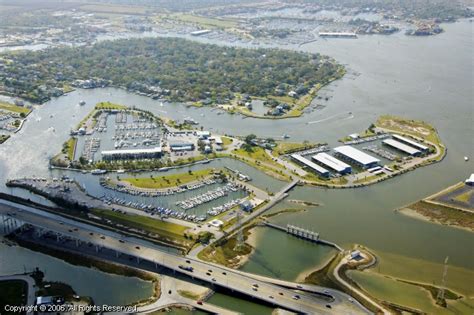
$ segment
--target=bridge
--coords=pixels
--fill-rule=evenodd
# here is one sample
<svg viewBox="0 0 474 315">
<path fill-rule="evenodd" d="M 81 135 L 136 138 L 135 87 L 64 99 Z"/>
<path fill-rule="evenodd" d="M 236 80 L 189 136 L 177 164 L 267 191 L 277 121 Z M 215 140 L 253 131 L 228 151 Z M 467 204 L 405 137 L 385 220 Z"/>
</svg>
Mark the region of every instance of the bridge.
<svg viewBox="0 0 474 315">
<path fill-rule="evenodd" d="M 162 267 L 203 281 L 215 286 L 234 291 L 277 307 L 299 313 L 316 314 L 348 313 L 349 309 L 351 313 L 368 313 L 367 310 L 357 305 L 355 312 L 352 308 L 356 305 L 348 305 L 339 301 L 328 301 L 304 292 L 298 292 L 257 279 L 253 275 L 190 258 L 183 257 L 176 254 L 165 252 L 158 246 L 142 240 L 131 237 L 126 237 L 117 233 L 29 207 L 8 206 L 0 204 L 0 212 L 3 222 L 7 223 L 7 231 L 11 232 L 26 223 L 37 228 L 39 234 L 49 232 L 55 235 L 55 240 L 48 240 L 52 242 L 59 242 L 64 238 L 72 240 L 72 246 L 81 246 L 81 244 L 93 244 L 91 254 L 101 259 L 113 260 L 110 256 L 104 257 L 103 252 L 115 253 L 115 257 L 129 256 L 136 260 L 136 268 L 141 268 L 145 265 L 154 266 L 157 270 Z M 184 269 L 183 266 L 192 268 Z"/>
<path fill-rule="evenodd" d="M 288 224 L 284 227 L 271 223 L 267 221 L 263 221 L 263 225 L 269 227 L 285 232 L 288 234 L 292 235 L 305 240 L 313 242 L 322 244 L 333 247 L 341 252 L 345 251 L 340 246 L 332 242 L 321 239 L 320 238 L 318 233 L 313 231 L 308 230 L 297 226 Z"/>
</svg>

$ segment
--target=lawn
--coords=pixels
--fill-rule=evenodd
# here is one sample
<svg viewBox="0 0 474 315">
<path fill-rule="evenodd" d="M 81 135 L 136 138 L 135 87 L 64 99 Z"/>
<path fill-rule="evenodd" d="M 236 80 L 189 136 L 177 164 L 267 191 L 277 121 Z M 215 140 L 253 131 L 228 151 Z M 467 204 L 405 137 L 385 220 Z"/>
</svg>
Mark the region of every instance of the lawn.
<svg viewBox="0 0 474 315">
<path fill-rule="evenodd" d="M 157 219 L 153 219 L 149 217 L 137 215 L 129 215 L 121 213 L 108 210 L 102 210 L 96 209 L 91 211 L 96 215 L 103 218 L 109 219 L 114 222 L 122 224 L 129 227 L 134 228 L 148 232 L 155 233 L 161 236 L 169 238 L 173 240 L 177 240 L 181 242 L 187 242 L 184 236 L 184 232 L 189 228 L 184 226 L 173 223 L 162 221 Z"/>
<path fill-rule="evenodd" d="M 252 147 L 252 151 L 248 151 L 244 149 L 243 148 L 232 151 L 232 153 L 243 158 L 248 158 L 256 160 L 259 162 L 270 164 L 275 167 L 278 168 L 282 168 L 282 166 L 276 162 L 267 154 L 263 148 L 259 147 Z"/>
<path fill-rule="evenodd" d="M 4 110 L 21 114 L 29 114 L 31 111 L 31 109 L 24 107 L 15 105 L 10 103 L 2 102 L 0 100 L 0 110 Z"/>
<path fill-rule="evenodd" d="M 97 104 L 96 103 L 95 109 L 99 110 L 100 109 L 109 109 L 124 110 L 128 109 L 128 107 L 124 105 L 117 104 L 109 102 L 101 102 Z"/>
<path fill-rule="evenodd" d="M 238 26 L 237 21 L 230 19 L 224 19 L 210 18 L 189 14 L 175 14 L 170 16 L 173 18 L 185 22 L 198 24 L 204 27 L 225 28 L 233 28 Z"/>
<path fill-rule="evenodd" d="M 5 310 L 5 305 L 16 305 L 18 306 L 27 304 L 26 303 L 27 285 L 25 281 L 19 280 L 8 280 L 4 281 L 0 281 L 0 310 L 2 310 L 2 314 L 15 314 L 12 312 L 7 312 L 3 313 L 4 308 Z"/>
<path fill-rule="evenodd" d="M 153 189 L 158 189 L 174 187 L 186 184 L 192 182 L 204 179 L 212 175 L 216 170 L 214 169 L 202 169 L 204 170 L 191 171 L 184 173 L 175 174 L 163 176 L 152 177 L 126 178 L 121 180 L 127 182 L 136 187 L 142 188 Z"/>
<path fill-rule="evenodd" d="M 77 142 L 77 138 L 73 137 L 71 137 L 65 144 L 65 148 L 67 151 L 67 155 L 70 161 L 73 161 L 74 159 L 74 154 Z"/>
<path fill-rule="evenodd" d="M 298 151 L 305 150 L 312 148 L 316 147 L 315 146 L 314 144 L 304 143 L 284 142 L 278 142 L 277 146 L 273 149 L 273 154 L 276 156 L 291 153 Z"/>
</svg>

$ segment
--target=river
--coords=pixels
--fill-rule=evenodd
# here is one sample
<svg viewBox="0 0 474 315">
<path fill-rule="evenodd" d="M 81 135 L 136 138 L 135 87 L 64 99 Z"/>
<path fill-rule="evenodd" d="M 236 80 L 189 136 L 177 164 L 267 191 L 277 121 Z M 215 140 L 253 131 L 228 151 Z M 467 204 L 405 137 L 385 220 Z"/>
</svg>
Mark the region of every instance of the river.
<svg viewBox="0 0 474 315">
<path fill-rule="evenodd" d="M 365 245 L 381 256 L 381 273 L 427 282 L 440 281 L 443 259 L 449 255 L 451 286 L 463 294 L 472 294 L 465 283 L 474 283 L 474 238 L 472 233 L 413 219 L 394 212 L 396 208 L 431 194 L 468 177 L 473 171 L 474 146 L 473 127 L 473 32 L 472 23 L 462 21 L 444 25 L 445 32 L 437 36 L 427 37 L 409 37 L 401 33 L 390 36 L 361 36 L 355 40 L 336 39 L 320 40 L 298 47 L 284 47 L 326 54 L 347 65 L 349 75 L 322 89 L 321 94 L 329 96 L 328 100 L 314 100 L 312 109 L 299 118 L 280 120 L 260 120 L 237 115 L 221 114 L 215 109 L 187 107 L 183 105 L 164 103 L 116 89 L 78 90 L 40 106 L 30 115 L 23 129 L 0 147 L 0 180 L 27 175 L 49 175 L 47 160 L 59 151 L 69 132 L 99 101 L 110 101 L 141 108 L 176 119 L 192 117 L 207 129 L 218 133 L 238 135 L 253 133 L 263 137 L 279 137 L 284 134 L 291 135 L 291 141 L 325 141 L 334 146 L 339 138 L 365 129 L 382 114 L 393 114 L 427 121 L 435 126 L 448 149 L 448 156 L 440 163 L 422 168 L 376 185 L 357 189 L 333 190 L 298 186 L 291 194 L 290 199 L 301 199 L 322 203 L 320 207 L 311 207 L 308 211 L 277 216 L 272 221 L 281 224 L 292 223 L 304 225 L 319 232 L 323 238 L 347 247 L 355 243 Z M 279 276 L 286 279 L 295 279 L 301 271 L 312 269 L 329 255 L 317 247 L 261 227 L 257 232 L 257 251 L 242 268 L 247 271 Z M 277 187 L 279 183 L 261 176 L 259 186 Z M 425 272 L 413 275 L 413 268 L 422 268 L 427 265 Z M 80 100 L 86 100 L 86 106 L 77 106 Z M 463 161 L 463 156 L 471 156 L 470 162 Z M 229 165 L 243 168 L 230 160 Z M 293 258 L 280 254 L 288 251 Z M 225 299 L 215 298 L 224 305 Z M 8 190 L 1 183 L 0 190 Z"/>
</svg>

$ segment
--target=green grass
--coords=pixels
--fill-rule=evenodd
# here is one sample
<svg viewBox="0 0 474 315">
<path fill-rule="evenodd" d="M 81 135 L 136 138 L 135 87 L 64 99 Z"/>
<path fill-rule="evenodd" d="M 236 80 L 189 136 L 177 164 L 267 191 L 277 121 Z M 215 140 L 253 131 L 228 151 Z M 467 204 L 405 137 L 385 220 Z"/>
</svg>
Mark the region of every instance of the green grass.
<svg viewBox="0 0 474 315">
<path fill-rule="evenodd" d="M 215 171 L 215 169 L 205 169 L 189 172 L 156 177 L 127 178 L 121 180 L 127 182 L 136 187 L 142 188 L 155 189 L 174 187 L 182 185 L 188 183 L 206 178 L 212 175 Z"/>
<path fill-rule="evenodd" d="M 31 109 L 24 107 L 15 105 L 10 103 L 2 102 L 0 100 L 0 110 L 4 110 L 21 114 L 29 114 L 31 111 Z"/>
<path fill-rule="evenodd" d="M 77 138 L 73 137 L 72 137 L 65 143 L 65 147 L 68 158 L 72 162 L 74 158 L 74 154 L 77 142 Z"/>
<path fill-rule="evenodd" d="M 97 104 L 96 104 L 95 108 L 96 110 L 105 109 L 109 109 L 124 110 L 128 109 L 128 107 L 124 105 L 117 104 L 109 102 L 101 102 Z"/>
<path fill-rule="evenodd" d="M 26 302 L 27 289 L 28 291 L 27 283 L 21 280 L 8 280 L 4 281 L 0 281 L 0 310 L 2 310 L 2 314 L 12 314 L 14 313 L 3 312 L 6 305 L 25 305 L 27 301 Z"/>
<path fill-rule="evenodd" d="M 190 23 L 194 23 L 208 28 L 233 28 L 238 26 L 237 21 L 230 19 L 224 19 L 210 18 L 189 14 L 182 14 L 180 13 L 178 14 L 171 15 L 171 18 L 184 22 Z"/>
<path fill-rule="evenodd" d="M 4 143 L 6 141 L 10 138 L 10 135 L 0 135 L 0 144 Z"/>
<path fill-rule="evenodd" d="M 314 144 L 303 143 L 285 142 L 278 142 L 277 146 L 274 148 L 272 153 L 277 156 L 294 152 L 298 151 L 305 150 L 312 148 L 316 147 L 315 146 Z"/>
<path fill-rule="evenodd" d="M 224 146 L 227 146 L 233 143 L 233 139 L 228 137 L 223 137 L 225 136 L 221 137 L 221 139 L 223 143 Z"/>
<path fill-rule="evenodd" d="M 469 203 L 471 197 L 474 193 L 474 190 L 469 190 L 465 192 L 456 196 L 454 199 L 460 202 L 467 203 Z"/>
<path fill-rule="evenodd" d="M 370 182 L 377 179 L 378 178 L 383 177 L 379 175 L 371 175 L 369 176 L 355 180 L 353 183 L 356 184 L 361 184 Z"/>
<path fill-rule="evenodd" d="M 203 260 L 212 262 L 229 267 L 234 267 L 238 265 L 240 261 L 240 256 L 245 256 L 250 254 L 252 250 L 251 246 L 245 243 L 241 247 L 237 247 L 237 241 L 236 237 L 231 237 L 233 238 L 223 240 L 218 244 L 214 244 L 205 248 L 205 249 L 198 254 L 198 257 Z M 248 231 L 245 230 L 244 238 L 247 238 Z"/>
<path fill-rule="evenodd" d="M 122 224 L 129 227 L 157 234 L 164 237 L 178 240 L 182 242 L 184 241 L 187 242 L 184 236 L 184 232 L 189 228 L 177 224 L 154 219 L 145 216 L 133 215 L 128 215 L 108 210 L 102 210 L 96 209 L 91 211 L 96 215 L 103 218 L 109 219 L 114 222 Z"/>
<path fill-rule="evenodd" d="M 186 298 L 194 300 L 198 300 L 200 299 L 200 295 L 192 292 L 191 291 L 183 290 L 178 290 L 177 293 Z"/>
<path fill-rule="evenodd" d="M 277 168 L 282 168 L 282 166 L 276 162 L 267 154 L 263 148 L 259 147 L 252 147 L 252 151 L 248 151 L 244 149 L 237 149 L 231 152 L 243 158 L 249 158 L 275 166 Z"/>
</svg>

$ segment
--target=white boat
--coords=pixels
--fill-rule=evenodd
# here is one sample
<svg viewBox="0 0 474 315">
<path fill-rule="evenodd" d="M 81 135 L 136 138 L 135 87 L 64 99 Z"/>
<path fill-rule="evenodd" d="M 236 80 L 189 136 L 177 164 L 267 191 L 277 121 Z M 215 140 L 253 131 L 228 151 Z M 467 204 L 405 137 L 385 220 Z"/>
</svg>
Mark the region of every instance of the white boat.
<svg viewBox="0 0 474 315">
<path fill-rule="evenodd" d="M 464 155 L 464 159 L 465 161 L 469 161 L 469 157 L 465 156 Z"/>
<path fill-rule="evenodd" d="M 282 135 L 283 140 L 284 139 L 287 139 L 291 137 L 287 134 L 286 134 Z"/>
<path fill-rule="evenodd" d="M 118 171 L 117 169 L 117 173 L 122 174 L 120 173 L 125 173 L 125 170 L 121 169 L 119 169 Z"/>
<path fill-rule="evenodd" d="M 80 106 L 82 106 L 86 104 L 87 103 L 83 100 L 82 99 L 79 103 Z"/>
<path fill-rule="evenodd" d="M 95 169 L 91 171 L 91 174 L 94 175 L 99 175 L 107 173 L 107 171 L 105 170 L 99 169 Z"/>
</svg>

